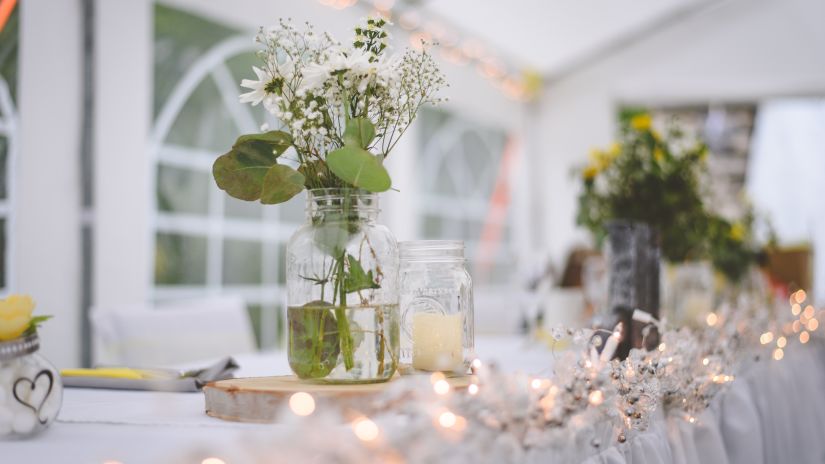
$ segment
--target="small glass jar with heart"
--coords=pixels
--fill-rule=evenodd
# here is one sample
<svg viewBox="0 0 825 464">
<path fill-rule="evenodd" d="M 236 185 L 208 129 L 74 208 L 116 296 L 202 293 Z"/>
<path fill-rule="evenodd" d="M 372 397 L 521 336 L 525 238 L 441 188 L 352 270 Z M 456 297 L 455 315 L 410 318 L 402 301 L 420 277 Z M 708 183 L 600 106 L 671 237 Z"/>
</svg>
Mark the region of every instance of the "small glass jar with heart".
<svg viewBox="0 0 825 464">
<path fill-rule="evenodd" d="M 39 324 L 50 317 L 46 316 L 32 317 L 33 301 L 29 296 L 12 295 L 4 300 L 0 300 L 0 440 L 30 437 L 45 429 L 57 418 L 62 402 L 62 385 L 58 371 L 44 358 L 38 354 L 39 344 L 37 329 Z"/>
</svg>

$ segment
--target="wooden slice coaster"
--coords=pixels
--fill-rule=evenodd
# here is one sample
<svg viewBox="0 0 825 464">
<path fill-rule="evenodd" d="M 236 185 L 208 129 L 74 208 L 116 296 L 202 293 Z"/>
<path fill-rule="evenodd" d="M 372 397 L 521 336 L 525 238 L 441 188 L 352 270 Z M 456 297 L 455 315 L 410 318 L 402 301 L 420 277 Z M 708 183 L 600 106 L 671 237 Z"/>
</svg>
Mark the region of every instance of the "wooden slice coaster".
<svg viewBox="0 0 825 464">
<path fill-rule="evenodd" d="M 294 376 L 278 376 L 272 377 L 243 378 L 224 380 L 211 383 L 204 387 L 206 413 L 210 416 L 225 420 L 240 422 L 265 423 L 272 423 L 294 393 L 305 392 L 312 395 L 316 403 L 316 407 L 337 407 L 343 410 L 354 409 L 366 413 L 373 412 L 375 408 L 371 405 L 372 401 L 389 388 L 398 377 L 389 382 L 368 384 L 339 385 L 311 383 L 303 381 Z M 466 376 L 446 379 L 454 390 L 464 390 L 469 386 L 471 378 Z"/>
</svg>

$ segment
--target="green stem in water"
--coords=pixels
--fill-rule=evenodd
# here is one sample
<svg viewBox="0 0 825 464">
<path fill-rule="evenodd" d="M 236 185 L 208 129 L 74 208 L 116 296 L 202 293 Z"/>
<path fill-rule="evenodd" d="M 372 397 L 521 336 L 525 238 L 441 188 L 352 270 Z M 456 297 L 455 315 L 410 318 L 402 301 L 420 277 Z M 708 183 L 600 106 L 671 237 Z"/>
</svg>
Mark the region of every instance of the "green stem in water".
<svg viewBox="0 0 825 464">
<path fill-rule="evenodd" d="M 346 288 L 344 280 L 345 276 L 345 267 L 346 251 L 344 251 L 338 261 L 338 270 L 335 276 L 336 284 L 339 294 L 339 305 L 335 310 L 337 324 L 338 328 L 341 352 L 343 356 L 345 368 L 348 371 L 354 367 L 354 357 L 351 334 L 348 319 L 346 313 L 346 308 L 347 304 L 346 297 Z"/>
</svg>

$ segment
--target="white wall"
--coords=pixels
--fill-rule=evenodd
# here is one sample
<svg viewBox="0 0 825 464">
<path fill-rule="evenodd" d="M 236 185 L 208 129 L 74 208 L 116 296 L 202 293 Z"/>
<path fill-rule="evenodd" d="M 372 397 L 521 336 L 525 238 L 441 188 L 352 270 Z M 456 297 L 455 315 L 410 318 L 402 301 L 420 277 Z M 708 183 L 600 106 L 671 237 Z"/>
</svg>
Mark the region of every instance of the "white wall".
<svg viewBox="0 0 825 464">
<path fill-rule="evenodd" d="M 536 170 L 534 181 L 544 179 L 544 188 L 539 197 L 545 200 L 540 213 L 543 220 L 541 245 L 559 267 L 563 264 L 566 252 L 574 243 L 587 243 L 588 235 L 575 226 L 576 200 L 579 190 L 579 179 L 571 175 L 571 170 L 586 163 L 587 154 L 592 147 L 607 145 L 614 135 L 616 109 L 621 102 L 646 104 L 760 101 L 768 97 L 794 95 L 825 95 L 825 28 L 820 27 L 825 14 L 825 2 L 818 0 L 728 0 L 691 15 L 597 61 L 546 84 L 540 111 L 540 169 Z"/>
</svg>

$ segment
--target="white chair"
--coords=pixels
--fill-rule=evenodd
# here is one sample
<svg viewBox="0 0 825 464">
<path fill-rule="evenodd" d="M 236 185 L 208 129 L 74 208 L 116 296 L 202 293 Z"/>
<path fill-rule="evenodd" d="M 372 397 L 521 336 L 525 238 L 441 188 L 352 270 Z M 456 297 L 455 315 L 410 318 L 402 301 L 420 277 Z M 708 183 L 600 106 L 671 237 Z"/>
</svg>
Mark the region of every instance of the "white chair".
<svg viewBox="0 0 825 464">
<path fill-rule="evenodd" d="M 181 364 L 196 361 L 215 359 L 226 356 L 256 351 L 255 340 L 248 314 L 243 300 L 235 297 L 216 297 L 210 298 L 172 301 L 155 305 L 137 304 L 93 308 L 90 314 L 93 338 L 93 361 L 95 365 L 118 365 L 150 367 Z"/>
</svg>

